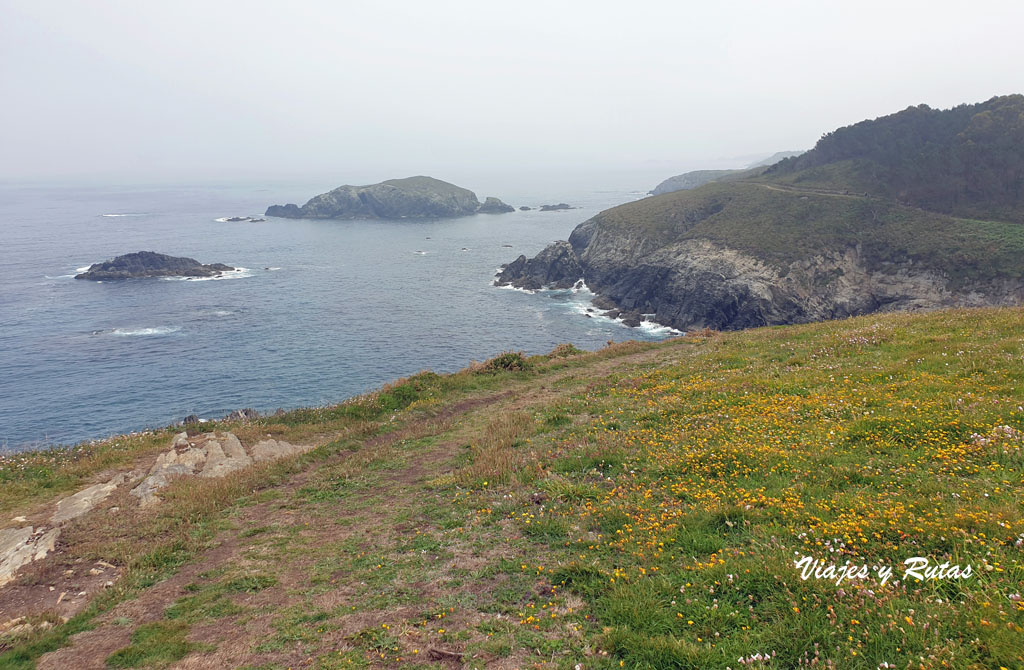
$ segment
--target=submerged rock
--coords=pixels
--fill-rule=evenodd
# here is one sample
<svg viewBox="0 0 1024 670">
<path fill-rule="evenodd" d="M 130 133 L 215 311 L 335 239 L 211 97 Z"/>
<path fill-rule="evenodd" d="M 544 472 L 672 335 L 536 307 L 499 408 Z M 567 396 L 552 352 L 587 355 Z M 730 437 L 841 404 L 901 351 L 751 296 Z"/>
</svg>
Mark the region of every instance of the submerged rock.
<svg viewBox="0 0 1024 670">
<path fill-rule="evenodd" d="M 234 271 L 234 267 L 221 264 L 203 264 L 192 258 L 171 256 L 150 251 L 143 251 L 118 256 L 112 260 L 91 265 L 86 272 L 76 275 L 76 279 L 102 280 L 140 278 L 171 277 L 212 277 L 221 275 L 223 272 Z"/>
</svg>

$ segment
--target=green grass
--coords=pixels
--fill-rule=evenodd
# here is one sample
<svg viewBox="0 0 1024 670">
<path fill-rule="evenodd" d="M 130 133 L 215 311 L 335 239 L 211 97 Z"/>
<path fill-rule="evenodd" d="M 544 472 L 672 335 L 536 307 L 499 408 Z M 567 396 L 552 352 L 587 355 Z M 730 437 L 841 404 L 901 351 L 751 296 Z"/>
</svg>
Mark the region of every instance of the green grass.
<svg viewBox="0 0 1024 670">
<path fill-rule="evenodd" d="M 75 619 L 0 653 L 0 667 L 29 668 L 42 653 L 67 644 L 69 635 L 98 625 L 135 626 L 128 620 L 104 623 L 98 615 L 164 579 L 227 536 L 237 541 L 237 551 L 200 570 L 184 591 L 166 602 L 162 619 L 134 629 L 131 644 L 111 657 L 110 664 L 159 666 L 212 648 L 188 647 L 188 630 L 217 620 L 246 636 L 248 621 L 270 634 L 246 639 L 253 667 L 440 667 L 450 662 L 429 657 L 440 650 L 461 653 L 464 667 L 711 668 L 759 667 L 736 659 L 775 654 L 763 667 L 827 667 L 874 670 L 881 666 L 967 669 L 1024 667 L 1021 545 L 1024 541 L 1024 341 L 1021 308 L 864 317 L 836 322 L 722 334 L 708 332 L 656 345 L 622 344 L 592 353 L 530 359 L 531 369 L 420 376 L 393 386 L 372 422 L 302 458 L 230 483 L 199 483 L 195 492 L 170 495 L 162 513 L 120 531 L 165 543 L 135 558 L 123 579 Z M 799 556 L 896 568 L 891 581 L 802 579 L 794 561 Z M 975 576 L 964 581 L 904 580 L 899 566 L 911 555 L 973 567 Z M 339 421 L 329 410 L 293 427 L 312 434 Z M 383 430 L 398 430 L 393 441 L 380 441 Z"/>
<path fill-rule="evenodd" d="M 111 654 L 106 661 L 109 668 L 137 668 L 141 667 L 164 668 L 181 659 L 201 646 L 188 642 L 185 638 L 189 628 L 185 622 L 160 621 L 141 625 L 132 633 L 130 645 Z"/>
<path fill-rule="evenodd" d="M 625 235 L 640 232 L 657 248 L 685 240 L 708 239 L 784 268 L 795 261 L 812 257 L 826 251 L 843 251 L 858 245 L 867 268 L 884 270 L 911 260 L 946 274 L 956 283 L 1000 277 L 1017 278 L 1024 276 L 1024 226 L 1018 224 L 960 219 L 895 204 L 890 201 L 856 195 L 838 197 L 811 192 L 775 190 L 771 181 L 740 183 L 714 183 L 692 190 L 671 193 L 612 208 L 595 217 L 599 226 Z"/>
</svg>

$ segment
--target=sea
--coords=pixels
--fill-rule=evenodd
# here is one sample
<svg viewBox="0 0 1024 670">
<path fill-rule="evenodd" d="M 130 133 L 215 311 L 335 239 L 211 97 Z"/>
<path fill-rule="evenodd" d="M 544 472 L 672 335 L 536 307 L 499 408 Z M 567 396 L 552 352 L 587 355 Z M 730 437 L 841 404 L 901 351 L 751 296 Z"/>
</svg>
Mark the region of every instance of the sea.
<svg viewBox="0 0 1024 670">
<path fill-rule="evenodd" d="M 566 202 L 575 209 L 551 212 L 529 211 L 428 221 L 306 220 L 225 221 L 232 216 L 261 216 L 269 204 L 300 203 L 339 184 L 322 179 L 191 184 L 0 184 L 0 324 L 0 450 L 14 451 L 68 444 L 173 424 L 189 415 L 215 419 L 243 407 L 262 412 L 332 404 L 419 371 L 452 372 L 505 351 L 542 354 L 567 341 L 589 351 L 623 339 L 658 340 L 677 334 L 652 322 L 635 329 L 587 310 L 593 296 L 584 285 L 571 290 L 529 292 L 492 286 L 497 268 L 523 254 L 530 256 L 603 209 L 642 198 L 660 179 L 632 175 L 628 178 L 479 190 L 462 181 L 480 196 L 495 195 L 517 207 Z M 73 279 L 90 264 L 144 249 L 239 268 L 216 279 L 144 279 L 98 282 Z"/>
</svg>

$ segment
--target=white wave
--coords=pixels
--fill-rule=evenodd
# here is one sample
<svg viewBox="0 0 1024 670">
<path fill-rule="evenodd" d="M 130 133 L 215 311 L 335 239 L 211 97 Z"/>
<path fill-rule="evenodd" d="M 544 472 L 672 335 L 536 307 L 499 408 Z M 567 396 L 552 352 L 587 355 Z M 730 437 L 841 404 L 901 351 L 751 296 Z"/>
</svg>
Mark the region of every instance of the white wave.
<svg viewBox="0 0 1024 670">
<path fill-rule="evenodd" d="M 87 266 L 80 267 L 75 269 L 75 273 L 78 274 L 88 271 L 91 266 L 92 265 L 85 265 Z"/>
<path fill-rule="evenodd" d="M 277 271 L 283 269 L 280 267 L 266 267 L 265 270 L 270 271 Z"/>
<path fill-rule="evenodd" d="M 419 250 L 412 252 L 413 254 L 425 256 L 429 253 L 426 251 Z"/>
<path fill-rule="evenodd" d="M 102 217 L 114 218 L 127 217 L 131 217 L 146 216 L 146 214 L 138 213 L 107 213 L 99 215 Z"/>
<path fill-rule="evenodd" d="M 134 329 L 122 328 L 116 328 L 109 332 L 114 335 L 123 336 L 154 336 L 171 334 L 180 330 L 180 327 L 155 327 L 151 328 L 138 328 Z"/>
<path fill-rule="evenodd" d="M 510 285 L 502 285 L 498 286 L 495 286 L 495 288 L 509 290 L 517 291 L 529 294 L 534 294 L 539 292 L 537 291 L 524 288 L 517 287 Z M 493 286 L 493 282 L 491 285 Z"/>
<path fill-rule="evenodd" d="M 226 310 L 216 310 L 211 313 L 214 316 L 222 317 L 224 316 L 228 316 L 233 314 L 233 312 Z"/>
<path fill-rule="evenodd" d="M 645 314 L 644 319 L 638 327 L 649 334 L 658 336 L 681 335 L 685 334 L 684 332 L 671 327 L 655 322 L 649 318 L 655 315 Z"/>
<path fill-rule="evenodd" d="M 205 277 L 164 277 L 163 280 L 168 281 L 208 281 L 243 278 L 254 276 L 251 269 L 239 267 L 232 271 L 223 271 L 219 276 Z"/>
</svg>

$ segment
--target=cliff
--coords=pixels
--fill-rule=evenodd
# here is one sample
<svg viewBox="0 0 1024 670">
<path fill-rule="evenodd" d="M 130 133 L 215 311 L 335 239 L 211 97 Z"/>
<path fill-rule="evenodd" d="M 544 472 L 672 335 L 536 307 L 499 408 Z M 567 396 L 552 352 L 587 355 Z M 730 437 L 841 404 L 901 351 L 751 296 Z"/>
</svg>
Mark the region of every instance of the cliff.
<svg viewBox="0 0 1024 670">
<path fill-rule="evenodd" d="M 0 458 L 0 668 L 486 668 L 920 668 L 1022 668 L 1021 548 L 1024 538 L 1024 429 L 1021 423 L 1021 308 L 885 315 L 767 330 L 695 333 L 657 343 L 622 342 L 588 353 L 565 344 L 536 357 L 510 351 L 451 375 L 423 372 L 342 404 L 159 430 Z M 890 566 L 891 581 L 850 570 L 842 582 L 800 574 L 804 555 L 831 564 Z M 971 578 L 920 582 L 903 574 L 910 555 L 974 572 Z M 185 369 L 181 383 L 199 383 L 193 369 Z M 736 663 L 758 652 L 773 661 Z"/>
<path fill-rule="evenodd" d="M 473 192 L 444 181 L 425 176 L 416 176 L 407 178 L 389 180 L 376 184 L 361 186 L 345 185 L 314 197 L 301 207 L 295 204 L 273 205 L 266 210 L 266 216 L 311 219 L 393 219 L 416 218 L 451 218 L 479 213 L 501 213 L 513 209 L 496 198 L 490 198 L 482 205 Z"/>
<path fill-rule="evenodd" d="M 792 190 L 766 183 L 716 184 L 649 198 L 608 210 L 577 226 L 567 241 L 556 242 L 531 260 L 523 256 L 504 267 L 494 283 L 531 289 L 570 286 L 581 279 L 604 300 L 603 307 L 651 316 L 654 321 L 682 330 L 705 327 L 727 329 L 807 322 L 884 311 L 1018 304 L 1024 302 L 1024 230 L 1019 224 L 964 220 L 863 196 Z"/>
</svg>

